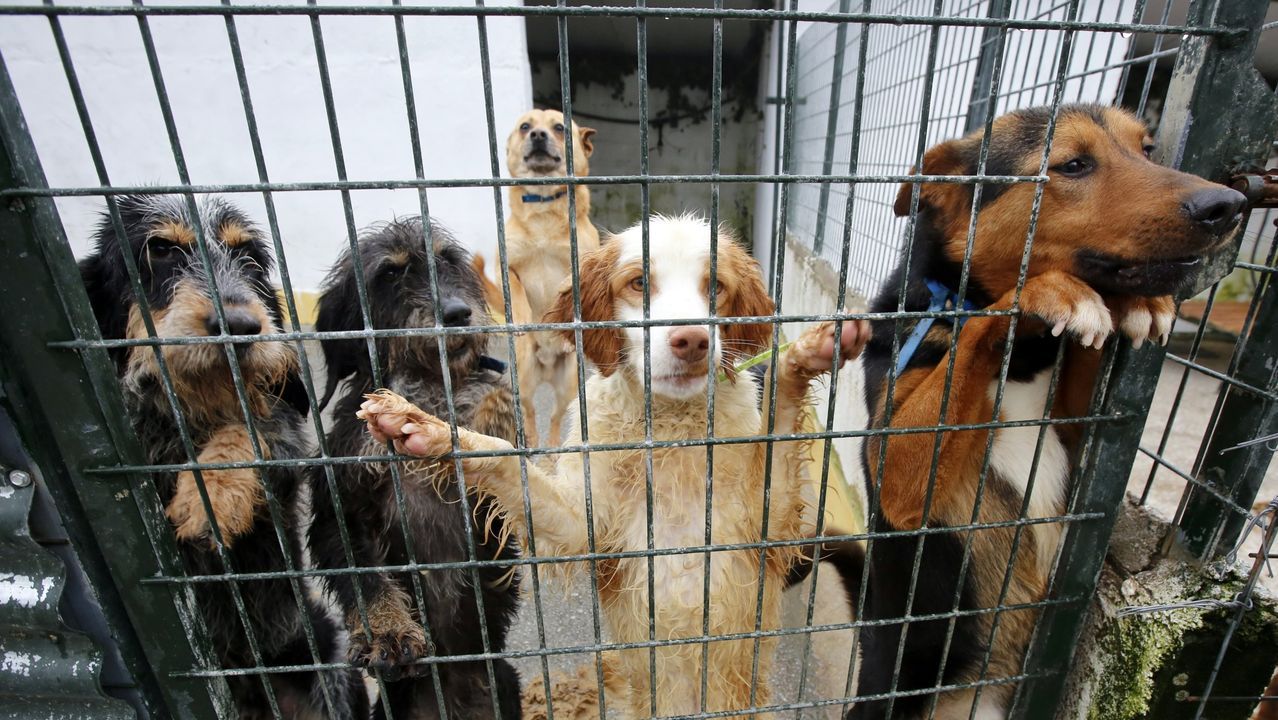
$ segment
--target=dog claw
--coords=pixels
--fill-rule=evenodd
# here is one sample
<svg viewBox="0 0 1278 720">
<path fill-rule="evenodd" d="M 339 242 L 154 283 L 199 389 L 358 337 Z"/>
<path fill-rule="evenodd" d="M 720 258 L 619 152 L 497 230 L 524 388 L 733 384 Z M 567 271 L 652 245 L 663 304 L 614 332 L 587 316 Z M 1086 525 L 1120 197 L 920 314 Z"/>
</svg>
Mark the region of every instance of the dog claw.
<svg viewBox="0 0 1278 720">
<path fill-rule="evenodd" d="M 366 639 L 362 630 L 355 630 L 351 636 L 351 643 L 348 654 L 352 662 L 370 670 L 379 670 L 386 680 L 395 680 L 405 676 L 411 676 L 419 672 L 413 662 L 432 651 L 427 647 L 423 631 L 419 626 L 407 625 L 396 630 L 375 634 L 371 642 Z"/>
<path fill-rule="evenodd" d="M 1057 323 L 1052 329 L 1051 334 L 1056 337 L 1061 336 L 1064 331 L 1066 327 L 1066 321 L 1062 320 Z"/>
</svg>

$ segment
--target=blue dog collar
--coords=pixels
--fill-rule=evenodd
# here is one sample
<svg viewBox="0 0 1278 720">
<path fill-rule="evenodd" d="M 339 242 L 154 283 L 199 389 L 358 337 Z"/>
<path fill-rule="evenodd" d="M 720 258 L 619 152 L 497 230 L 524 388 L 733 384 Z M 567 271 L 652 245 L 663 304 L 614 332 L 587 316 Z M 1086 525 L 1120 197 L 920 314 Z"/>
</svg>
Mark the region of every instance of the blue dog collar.
<svg viewBox="0 0 1278 720">
<path fill-rule="evenodd" d="M 901 374 L 927 334 L 937 318 L 932 316 L 920 319 L 900 349 L 896 369 L 896 376 Z M 945 285 L 933 279 L 925 279 L 931 295 L 927 312 L 938 312 L 957 309 L 958 305 L 958 296 Z M 969 300 L 964 299 L 963 310 L 975 310 L 975 305 Z M 957 319 L 959 330 L 968 318 L 960 315 Z"/>
<path fill-rule="evenodd" d="M 507 364 L 502 361 L 487 355 L 481 355 L 478 362 L 478 366 L 483 369 L 491 370 L 500 374 L 504 374 L 507 368 Z"/>
<path fill-rule="evenodd" d="M 552 202 L 563 197 L 567 194 L 567 189 L 565 188 L 552 195 L 543 195 L 532 193 L 526 193 L 521 196 L 521 200 L 526 203 L 541 203 Z"/>
</svg>

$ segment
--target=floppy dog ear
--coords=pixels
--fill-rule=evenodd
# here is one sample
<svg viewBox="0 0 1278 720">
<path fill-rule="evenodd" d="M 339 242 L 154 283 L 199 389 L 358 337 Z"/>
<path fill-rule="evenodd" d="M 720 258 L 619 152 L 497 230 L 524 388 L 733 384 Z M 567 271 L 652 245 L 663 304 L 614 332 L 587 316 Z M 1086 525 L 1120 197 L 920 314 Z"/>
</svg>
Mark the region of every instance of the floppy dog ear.
<svg viewBox="0 0 1278 720">
<path fill-rule="evenodd" d="M 315 329 L 320 332 L 360 330 L 364 328 L 352 264 L 348 255 L 344 255 L 327 279 L 318 304 Z M 325 362 L 326 382 L 325 394 L 319 404 L 321 409 L 327 405 L 342 380 L 359 371 L 371 372 L 366 344 L 362 339 L 322 339 L 321 345 Z"/>
<path fill-rule="evenodd" d="M 921 169 L 917 167 L 911 169 L 911 174 L 932 175 L 956 175 L 969 174 L 975 169 L 969 161 L 971 143 L 965 139 L 946 141 L 931 148 L 925 153 Z M 965 198 L 970 198 L 970 186 L 951 183 L 921 183 L 919 193 L 919 209 L 928 206 L 941 210 L 943 215 L 952 217 L 956 211 L 961 211 Z M 906 182 L 901 185 L 893 207 L 896 217 L 909 216 L 914 183 Z"/>
<path fill-rule="evenodd" d="M 719 256 L 716 270 L 724 291 L 715 309 L 720 317 L 746 317 L 771 315 L 774 311 L 774 304 L 764 285 L 758 262 L 744 251 L 731 233 L 720 229 Z M 767 348 L 771 343 L 772 324 L 766 322 L 755 324 L 729 324 L 720 326 L 726 352 L 722 354 L 721 366 L 731 374 L 734 360 L 753 355 Z"/>
<path fill-rule="evenodd" d="M 590 127 L 578 126 L 578 134 L 585 151 L 586 156 L 589 157 L 593 154 L 593 137 L 597 131 Z"/>
<path fill-rule="evenodd" d="M 620 244 L 612 243 L 582 256 L 579 273 L 580 285 L 581 319 L 586 322 L 615 320 L 615 303 L 610 282 Z M 609 376 L 620 363 L 624 346 L 624 336 L 619 328 L 587 329 L 582 331 L 582 351 L 596 366 L 602 375 Z M 556 299 L 543 317 L 543 323 L 573 323 L 573 294 L 570 277 L 561 288 Z M 561 328 L 560 333 L 570 344 L 575 341 L 574 330 Z"/>
<path fill-rule="evenodd" d="M 132 293 L 127 285 L 112 292 L 113 280 L 109 263 L 102 257 L 102 250 L 80 261 L 79 268 L 93 314 L 103 339 L 120 339 L 125 337 L 128 323 L 128 309 L 132 303 Z M 112 348 L 108 353 L 117 364 L 122 363 L 126 352 L 125 348 Z"/>
</svg>

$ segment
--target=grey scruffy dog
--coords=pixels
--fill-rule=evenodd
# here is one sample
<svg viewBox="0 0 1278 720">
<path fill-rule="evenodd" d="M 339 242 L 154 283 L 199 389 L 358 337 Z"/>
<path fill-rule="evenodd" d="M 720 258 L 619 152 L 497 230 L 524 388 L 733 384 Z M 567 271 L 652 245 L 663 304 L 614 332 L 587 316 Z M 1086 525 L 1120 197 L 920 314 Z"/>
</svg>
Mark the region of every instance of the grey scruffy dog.
<svg viewBox="0 0 1278 720">
<path fill-rule="evenodd" d="M 103 338 L 148 338 L 143 306 L 132 289 L 122 252 L 133 256 L 145 292 L 146 310 L 159 338 L 202 337 L 222 334 L 208 279 L 211 275 L 222 298 L 227 336 L 250 336 L 279 333 L 281 312 L 270 275 L 274 257 L 257 227 L 235 207 L 218 198 L 206 198 L 197 209 L 209 261 L 206 266 L 186 200 L 178 196 L 134 195 L 117 199 L 125 237 L 118 236 L 111 218 L 104 216 L 95 235 L 95 249 L 79 266 Z M 274 465 L 263 468 L 204 469 L 201 476 L 234 571 L 242 574 L 285 571 L 285 551 L 291 554 L 294 568 L 302 565 L 295 502 L 304 476 L 299 468 Z M 252 462 L 256 455 L 222 344 L 162 345 L 162 355 L 200 463 Z M 239 582 L 249 625 L 266 667 L 341 662 L 343 630 L 304 591 L 285 578 Z M 242 373 L 258 449 L 266 459 L 309 458 L 312 445 L 303 432 L 303 417 L 294 406 L 300 387 L 294 348 L 285 341 L 236 342 L 235 354 Z M 286 718 L 367 718 L 367 697 L 357 670 L 334 670 L 242 675 L 227 677 L 240 718 L 275 717 L 263 680 L 270 683 L 280 715 Z M 130 419 L 151 465 L 182 464 L 189 460 L 161 379 L 160 364 L 152 347 L 141 345 L 112 350 Z M 193 471 L 152 473 L 160 499 L 175 531 L 188 573 L 218 575 L 227 571 L 212 542 L 210 523 Z M 220 667 L 230 669 L 256 666 L 246 630 L 227 582 L 202 583 L 195 594 Z M 262 483 L 266 482 L 283 512 L 273 519 Z M 315 653 L 305 635 L 307 622 L 314 629 Z M 283 525 L 283 548 L 274 522 Z"/>
<path fill-rule="evenodd" d="M 329 586 L 343 610 L 351 636 L 351 659 L 382 672 L 393 717 L 436 717 L 439 705 L 429 665 L 414 661 L 432 653 L 439 656 L 482 653 L 481 622 L 486 625 L 490 651 L 502 651 L 518 602 L 518 577 L 507 567 L 485 566 L 478 569 L 482 610 L 477 601 L 471 568 L 422 571 L 419 576 L 433 649 L 428 646 L 412 578 L 408 573 L 366 573 L 330 576 Z M 358 247 L 374 329 L 429 328 L 436 326 L 436 297 L 444 327 L 464 327 L 488 322 L 482 286 L 466 252 L 447 231 L 414 217 L 371 228 L 360 237 Z M 514 405 L 502 365 L 486 356 L 487 334 L 442 335 L 448 361 L 442 365 L 436 337 L 420 335 L 378 338 L 375 343 L 381 385 L 409 398 L 424 409 L 448 418 L 443 373 L 450 377 L 457 424 L 514 440 Z M 314 563 L 325 568 L 351 568 L 341 537 L 339 514 L 349 534 L 356 567 L 395 566 L 410 562 L 389 463 L 335 464 L 336 499 L 323 469 L 312 472 L 314 520 L 308 537 Z M 430 471 L 410 463 L 400 466 L 411 557 L 421 563 L 469 560 L 465 513 L 454 479 L 433 477 Z M 327 442 L 333 456 L 385 455 L 356 416 L 365 395 L 376 390 L 368 345 L 363 339 L 328 339 L 321 341 L 327 370 L 326 405 L 345 379 L 345 392 L 339 393 Z M 520 718 L 518 674 L 506 660 L 492 660 L 496 684 L 493 688 L 485 661 L 437 663 L 448 717 L 493 718 L 495 704 L 504 719 Z M 353 256 L 346 252 L 325 281 L 315 328 L 322 332 L 365 329 Z M 516 558 L 516 546 L 497 521 L 489 525 L 488 504 L 472 497 L 471 533 L 479 560 Z M 439 285 L 431 288 L 427 253 L 433 253 Z M 356 582 L 366 611 L 360 613 Z"/>
</svg>

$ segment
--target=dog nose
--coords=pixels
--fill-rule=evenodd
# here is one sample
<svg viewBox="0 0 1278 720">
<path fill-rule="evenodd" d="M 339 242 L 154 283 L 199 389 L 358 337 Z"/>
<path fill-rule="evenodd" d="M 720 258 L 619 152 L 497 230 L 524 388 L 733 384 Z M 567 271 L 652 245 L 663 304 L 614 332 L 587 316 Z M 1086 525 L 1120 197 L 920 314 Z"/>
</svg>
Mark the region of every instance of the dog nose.
<svg viewBox="0 0 1278 720">
<path fill-rule="evenodd" d="M 247 309 L 234 306 L 225 306 L 224 311 L 228 330 L 227 334 L 234 336 L 259 334 L 262 328 L 260 319 Z M 206 328 L 209 335 L 220 335 L 220 325 L 216 314 L 212 314 L 206 320 Z"/>
<path fill-rule="evenodd" d="M 472 314 L 472 309 L 466 302 L 456 299 L 448 299 L 443 302 L 441 317 L 444 326 L 451 327 L 457 327 L 469 325 Z"/>
<path fill-rule="evenodd" d="M 680 327 L 669 335 L 669 345 L 674 355 L 681 360 L 689 362 L 698 362 L 705 359 L 708 351 L 709 343 L 709 334 L 705 328 L 695 327 Z"/>
<path fill-rule="evenodd" d="M 1182 207 L 1187 216 L 1214 234 L 1222 234 L 1232 229 L 1237 223 L 1239 214 L 1246 200 L 1245 196 L 1233 189 L 1224 187 L 1217 187 L 1195 192 L 1182 202 Z"/>
</svg>

